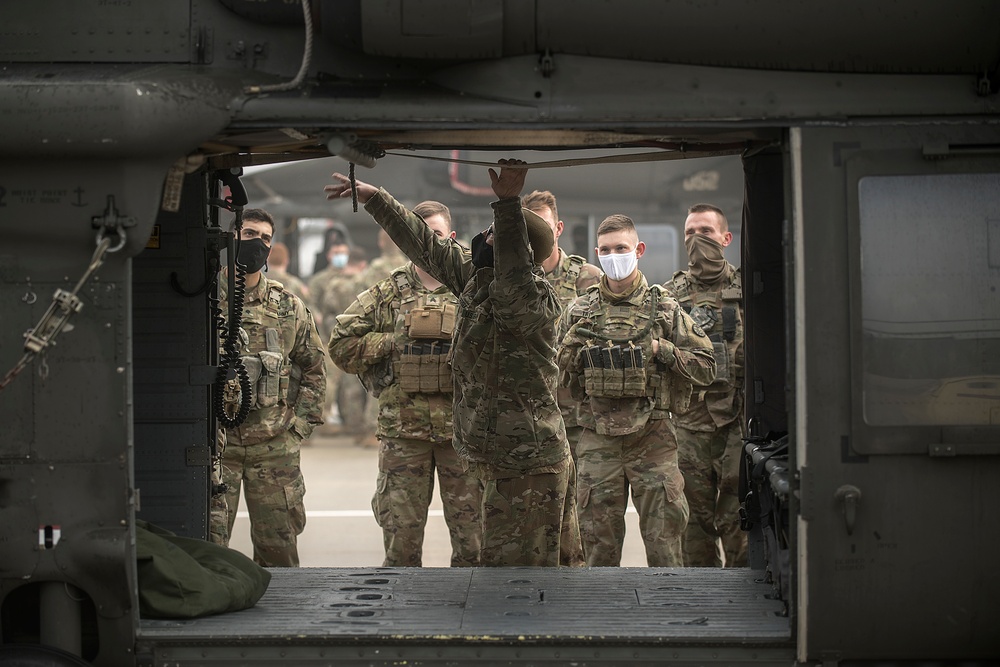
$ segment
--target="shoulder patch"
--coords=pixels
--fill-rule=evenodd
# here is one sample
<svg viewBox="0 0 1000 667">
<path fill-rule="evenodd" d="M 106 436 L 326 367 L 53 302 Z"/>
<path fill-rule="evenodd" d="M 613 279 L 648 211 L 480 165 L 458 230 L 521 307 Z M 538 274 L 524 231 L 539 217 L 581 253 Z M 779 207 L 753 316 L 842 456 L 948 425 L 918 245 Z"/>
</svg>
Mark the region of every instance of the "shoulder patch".
<svg viewBox="0 0 1000 667">
<path fill-rule="evenodd" d="M 357 295 L 357 302 L 361 305 L 363 312 L 368 313 L 374 311 L 377 305 L 377 300 L 372 293 L 372 289 L 369 289 L 362 292 Z"/>
</svg>

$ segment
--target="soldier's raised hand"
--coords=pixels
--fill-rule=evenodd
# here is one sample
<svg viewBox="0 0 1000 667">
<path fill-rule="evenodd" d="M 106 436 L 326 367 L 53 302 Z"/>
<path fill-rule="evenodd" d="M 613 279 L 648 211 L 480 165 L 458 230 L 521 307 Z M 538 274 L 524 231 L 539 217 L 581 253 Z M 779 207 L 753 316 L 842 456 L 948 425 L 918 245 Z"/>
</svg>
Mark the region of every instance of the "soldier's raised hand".
<svg viewBox="0 0 1000 667">
<path fill-rule="evenodd" d="M 331 200 L 341 198 L 351 198 L 351 182 L 349 177 L 339 172 L 332 173 L 333 183 L 324 187 L 324 191 L 327 199 Z M 356 179 L 355 181 L 358 200 L 361 204 L 366 204 L 370 198 L 378 192 L 378 188 L 372 185 Z"/>
<path fill-rule="evenodd" d="M 515 165 L 527 165 L 525 161 L 514 159 L 502 159 L 497 162 L 502 167 L 499 174 L 493 169 L 488 169 L 494 193 L 501 199 L 519 197 L 522 192 L 528 169 L 521 169 L 503 168 Z"/>
</svg>

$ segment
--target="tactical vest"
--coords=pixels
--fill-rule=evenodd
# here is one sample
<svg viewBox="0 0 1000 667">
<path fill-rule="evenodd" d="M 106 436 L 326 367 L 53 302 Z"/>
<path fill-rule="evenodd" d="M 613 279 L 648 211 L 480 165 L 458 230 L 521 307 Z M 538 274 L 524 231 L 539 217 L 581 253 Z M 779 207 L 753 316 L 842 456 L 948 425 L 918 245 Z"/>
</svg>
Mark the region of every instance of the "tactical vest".
<svg viewBox="0 0 1000 667">
<path fill-rule="evenodd" d="M 714 391 L 733 389 L 742 387 L 742 369 L 736 365 L 736 352 L 743 339 L 743 324 L 741 307 L 742 297 L 741 272 L 733 271 L 728 285 L 720 291 L 698 291 L 685 272 L 676 272 L 670 282 L 670 290 L 683 308 L 711 339 L 717 367 L 716 379 L 707 390 Z"/>
<path fill-rule="evenodd" d="M 568 265 L 564 271 L 558 277 L 546 278 L 550 284 L 555 290 L 557 297 L 564 308 L 578 296 L 577 291 L 577 283 L 582 268 L 586 263 L 585 258 L 577 255 L 568 255 Z"/>
<path fill-rule="evenodd" d="M 596 344 L 582 348 L 585 391 L 589 397 L 608 398 L 648 397 L 656 399 L 656 408 L 669 409 L 660 405 L 669 399 L 669 390 L 664 381 L 667 374 L 656 368 L 655 362 L 651 361 L 652 340 L 654 335 L 653 326 L 659 313 L 659 307 L 663 292 L 660 286 L 652 285 L 641 305 L 628 304 L 600 307 L 600 293 L 598 288 L 592 288 L 588 293 L 587 311 L 584 316 L 591 326 L 577 328 L 577 335 L 593 340 Z"/>
<path fill-rule="evenodd" d="M 263 304 L 253 308 L 251 313 L 245 306 L 240 338 L 245 352 L 241 357 L 251 383 L 253 394 L 251 405 L 258 409 L 276 405 L 280 400 L 289 398 L 290 373 L 281 374 L 286 364 L 285 354 L 281 342 L 281 330 L 288 317 L 294 315 L 293 301 L 285 296 L 284 288 L 279 284 L 271 284 Z M 258 312 L 261 320 L 255 321 Z"/>
<path fill-rule="evenodd" d="M 396 321 L 393 357 L 393 370 L 401 390 L 407 393 L 431 394 L 453 392 L 453 385 L 450 358 L 452 336 L 455 328 L 457 305 L 455 297 L 450 294 L 431 294 L 415 290 L 404 268 L 394 272 L 389 276 L 400 303 Z"/>
</svg>

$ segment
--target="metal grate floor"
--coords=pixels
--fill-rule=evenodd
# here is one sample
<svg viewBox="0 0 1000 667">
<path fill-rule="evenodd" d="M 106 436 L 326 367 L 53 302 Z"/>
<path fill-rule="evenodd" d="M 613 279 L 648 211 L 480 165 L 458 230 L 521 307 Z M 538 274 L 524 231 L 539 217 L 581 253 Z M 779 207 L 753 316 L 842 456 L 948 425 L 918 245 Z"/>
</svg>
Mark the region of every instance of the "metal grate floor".
<svg viewBox="0 0 1000 667">
<path fill-rule="evenodd" d="M 424 568 L 305 568 L 274 570 L 269 590 L 253 609 L 186 621 L 142 620 L 139 632 L 139 646 L 304 643 L 329 646 L 390 641 L 419 644 L 490 640 L 501 643 L 529 642 L 564 645 L 602 645 L 790 647 L 791 631 L 783 606 L 761 572 L 746 569 L 670 568 Z"/>
</svg>

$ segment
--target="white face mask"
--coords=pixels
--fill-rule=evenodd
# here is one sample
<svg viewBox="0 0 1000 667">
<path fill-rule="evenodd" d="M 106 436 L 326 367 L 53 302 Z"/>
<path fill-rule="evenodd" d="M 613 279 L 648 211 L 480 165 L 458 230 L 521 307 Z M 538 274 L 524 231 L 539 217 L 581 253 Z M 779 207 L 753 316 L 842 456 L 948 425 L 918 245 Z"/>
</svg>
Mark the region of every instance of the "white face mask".
<svg viewBox="0 0 1000 667">
<path fill-rule="evenodd" d="M 331 265 L 335 268 L 343 268 L 347 266 L 349 258 L 349 254 L 345 253 L 335 253 L 331 259 Z"/>
<path fill-rule="evenodd" d="M 621 281 L 628 277 L 636 269 L 637 263 L 637 255 L 635 250 L 628 253 L 613 253 L 599 256 L 600 262 L 604 271 L 610 280 Z"/>
</svg>

